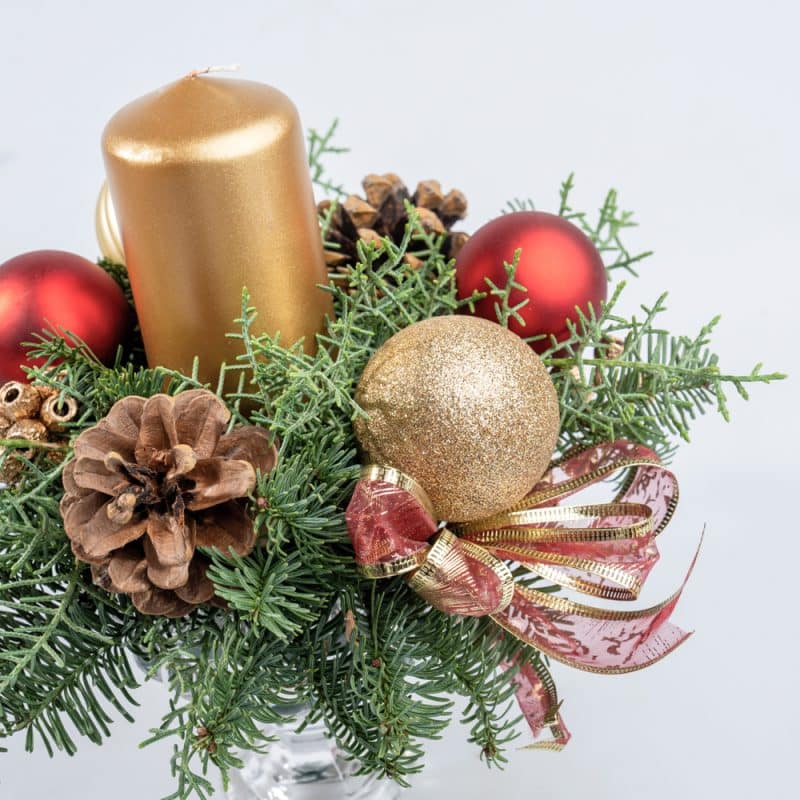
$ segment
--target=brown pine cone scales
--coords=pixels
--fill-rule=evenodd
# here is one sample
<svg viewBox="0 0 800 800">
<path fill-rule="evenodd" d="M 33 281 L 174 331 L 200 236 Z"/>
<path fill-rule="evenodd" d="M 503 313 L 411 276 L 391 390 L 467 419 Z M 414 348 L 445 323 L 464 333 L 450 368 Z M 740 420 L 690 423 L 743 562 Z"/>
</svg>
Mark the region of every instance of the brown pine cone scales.
<svg viewBox="0 0 800 800">
<path fill-rule="evenodd" d="M 444 234 L 443 254 L 452 259 L 469 238 L 466 233 L 450 231 L 453 225 L 466 216 L 467 202 L 463 193 L 455 189 L 443 194 L 440 182 L 433 180 L 421 181 L 412 195 L 398 176 L 392 173 L 382 175 L 370 174 L 362 181 L 365 199 L 352 194 L 334 208 L 326 238 L 326 261 L 330 269 L 346 274 L 350 265 L 357 261 L 357 245 L 359 240 L 379 243 L 382 237 L 388 237 L 398 244 L 403 238 L 408 217 L 405 206 L 405 200 L 415 206 L 422 226 L 427 233 Z M 420 260 L 414 256 L 424 245 L 412 241 L 407 253 L 407 262 L 413 266 L 419 266 Z M 325 200 L 318 205 L 319 212 L 324 215 L 331 207 L 331 201 Z"/>
<path fill-rule="evenodd" d="M 205 390 L 191 390 L 175 396 L 128 397 L 117 402 L 106 417 L 76 438 L 74 459 L 67 464 L 63 478 L 65 493 L 60 505 L 65 529 L 76 557 L 92 565 L 93 582 L 110 591 L 129 594 L 141 613 L 179 617 L 201 603 L 214 601 L 214 586 L 206 574 L 208 560 L 195 549 L 209 546 L 246 555 L 253 549 L 256 537 L 245 499 L 256 485 L 256 469 L 268 473 L 277 463 L 277 451 L 266 430 L 255 426 L 242 426 L 225 433 L 231 414 L 217 395 Z"/>
</svg>

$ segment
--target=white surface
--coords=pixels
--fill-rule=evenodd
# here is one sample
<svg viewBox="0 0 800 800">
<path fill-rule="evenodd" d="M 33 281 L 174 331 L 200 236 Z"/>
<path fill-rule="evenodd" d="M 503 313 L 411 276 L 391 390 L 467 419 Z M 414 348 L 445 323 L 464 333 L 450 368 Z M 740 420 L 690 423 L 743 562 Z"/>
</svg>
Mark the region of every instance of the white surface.
<svg viewBox="0 0 800 800">
<path fill-rule="evenodd" d="M 611 184 L 642 222 L 634 241 L 657 252 L 627 295 L 629 309 L 670 289 L 670 326 L 691 333 L 716 312 L 724 314 L 715 342 L 726 369 L 744 371 L 763 358 L 769 368 L 798 372 L 790 331 L 797 319 L 799 184 L 796 33 L 800 17 L 794 3 L 608 2 L 313 2 L 69 3 L 1 0 L 0 11 L 0 261 L 29 249 L 63 248 L 94 257 L 93 204 L 102 173 L 98 140 L 105 121 L 118 107 L 143 93 L 209 63 L 242 62 L 244 77 L 273 83 L 295 99 L 306 124 L 321 127 L 341 116 L 341 140 L 353 149 L 330 168 L 354 189 L 365 172 L 393 170 L 413 181 L 433 176 L 468 193 L 472 228 L 496 214 L 509 197 L 532 195 L 542 207 L 554 204 L 558 182 L 571 170 L 577 170 L 579 206 L 597 205 Z M 682 504 L 662 543 L 663 558 L 641 601 L 656 601 L 678 584 L 704 522 L 709 526 L 704 553 L 675 618 L 698 633 L 682 650 L 653 669 L 625 677 L 601 677 L 555 668 L 573 743 L 560 755 L 515 752 L 505 773 L 486 772 L 457 723 L 429 752 L 428 767 L 406 798 L 466 797 L 614 799 L 795 797 L 798 698 L 796 668 L 798 551 L 796 513 L 776 505 L 794 499 L 798 441 L 796 379 L 770 388 L 756 387 L 751 405 L 732 399 L 733 425 L 710 416 L 697 424 L 693 441 L 674 462 L 682 484 Z M 138 694 L 142 705 L 135 727 L 121 722 L 103 750 L 85 742 L 76 758 L 24 755 L 21 739 L 0 760 L 1 800 L 150 800 L 171 791 L 167 746 L 135 749 L 165 705 L 161 687 L 149 685 Z"/>
</svg>

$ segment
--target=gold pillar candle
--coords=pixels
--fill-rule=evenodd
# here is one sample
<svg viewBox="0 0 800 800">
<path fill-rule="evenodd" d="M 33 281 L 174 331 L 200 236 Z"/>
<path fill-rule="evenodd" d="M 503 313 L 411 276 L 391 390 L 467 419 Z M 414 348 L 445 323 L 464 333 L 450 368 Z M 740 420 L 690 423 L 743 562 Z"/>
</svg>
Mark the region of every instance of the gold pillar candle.
<svg viewBox="0 0 800 800">
<path fill-rule="evenodd" d="M 332 310 L 331 296 L 318 287 L 327 277 L 300 120 L 293 102 L 276 89 L 254 82 L 193 74 L 127 105 L 110 120 L 101 137 L 105 164 L 148 361 L 184 372 L 191 371 L 194 355 L 199 357 L 201 379 L 216 384 L 220 363 L 234 363 L 242 342 L 226 338 L 241 315 L 242 288 L 246 286 L 258 315 L 254 332 L 281 333 L 281 343 L 287 346 L 303 338 L 307 353 L 316 349 L 315 336 Z"/>
</svg>

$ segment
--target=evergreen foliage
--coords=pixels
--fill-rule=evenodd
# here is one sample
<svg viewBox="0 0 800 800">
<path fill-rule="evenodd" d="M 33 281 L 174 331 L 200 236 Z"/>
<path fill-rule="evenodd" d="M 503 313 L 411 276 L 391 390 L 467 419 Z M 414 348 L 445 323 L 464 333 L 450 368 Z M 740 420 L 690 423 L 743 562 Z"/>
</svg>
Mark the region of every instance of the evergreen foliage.
<svg viewBox="0 0 800 800">
<path fill-rule="evenodd" d="M 406 237 L 398 246 L 386 239 L 382 250 L 360 242 L 359 261 L 348 277 L 331 283 L 336 314 L 313 357 L 252 330 L 255 310 L 244 291 L 241 318 L 234 327 L 247 355 L 222 372 L 238 371 L 240 391 L 225 398 L 237 419 L 249 408 L 251 420 L 274 431 L 280 443 L 280 466 L 259 479 L 251 507 L 262 546 L 244 559 L 213 551 L 211 576 L 231 611 L 203 608 L 179 620 L 139 616 L 124 596 L 111 595 L 92 585 L 88 570 L 73 558 L 59 515 L 62 470 L 71 450 L 42 448 L 27 462 L 20 484 L 0 491 L 0 737 L 26 730 L 27 745 L 74 753 L 77 734 L 99 743 L 109 734 L 111 709 L 130 719 L 137 682 L 131 659 L 146 665 L 148 677 L 162 676 L 171 691 L 171 704 L 149 740 L 173 740 L 174 800 L 212 794 L 207 772 L 212 763 L 225 774 L 239 764 L 237 750 L 269 747 L 262 726 L 288 717 L 292 704 L 309 706 L 311 720 L 323 719 L 340 746 L 360 762 L 363 772 L 376 772 L 403 783 L 422 768 L 425 741 L 439 736 L 452 717 L 453 695 L 465 696 L 467 733 L 489 764 L 500 764 L 516 730 L 512 688 L 497 666 L 514 655 L 539 660 L 539 653 L 498 635 L 490 620 L 446 617 L 425 604 L 398 578 L 377 583 L 360 578 L 354 568 L 343 514 L 360 468 L 350 420 L 360 412 L 351 398 L 369 356 L 392 334 L 415 321 L 458 310 L 453 265 L 441 254 L 441 238 L 424 232 L 411 209 Z M 562 407 L 561 450 L 598 440 L 628 436 L 668 454 L 676 437 L 687 438 L 692 420 L 711 405 L 727 417 L 726 384 L 746 397 L 746 383 L 779 379 L 781 375 L 726 375 L 708 346 L 715 319 L 692 337 L 675 337 L 658 327 L 663 297 L 633 320 L 615 314 L 622 283 L 606 307 L 580 319 L 567 343 L 553 344 L 543 358 L 552 368 Z M 140 343 L 108 369 L 84 347 L 70 348 L 62 338 L 44 334 L 32 348 L 47 361 L 30 375 L 78 401 L 82 414 L 69 428 L 71 439 L 101 418 L 121 397 L 179 391 L 198 385 L 197 377 L 144 367 Z M 571 176 L 562 187 L 559 212 L 580 224 L 601 248 L 610 270 L 632 271 L 648 254 L 630 255 L 621 238 L 632 217 L 618 209 L 615 192 L 609 193 L 596 221 L 570 207 Z M 310 138 L 311 170 L 316 184 L 336 196 L 343 190 L 326 176 L 322 159 L 335 149 L 332 129 Z M 498 317 L 504 324 L 519 311 L 508 304 L 516 269 L 511 263 L 506 287 L 486 286 L 497 299 Z M 410 240 L 424 244 L 423 267 L 413 271 L 402 262 Z M 124 269 L 102 262 L 128 292 Z"/>
</svg>

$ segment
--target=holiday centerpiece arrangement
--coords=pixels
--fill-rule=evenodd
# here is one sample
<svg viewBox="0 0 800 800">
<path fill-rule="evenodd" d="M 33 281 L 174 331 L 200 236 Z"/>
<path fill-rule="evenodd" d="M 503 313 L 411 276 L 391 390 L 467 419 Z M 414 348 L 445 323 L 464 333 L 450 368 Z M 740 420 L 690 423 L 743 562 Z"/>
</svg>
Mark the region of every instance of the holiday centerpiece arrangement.
<svg viewBox="0 0 800 800">
<path fill-rule="evenodd" d="M 96 224 L 103 257 L 98 265 L 59 250 L 22 254 L 0 265 L 0 713 L 0 735 L 27 731 L 27 744 L 74 753 L 76 734 L 100 743 L 110 732 L 111 711 L 129 718 L 140 673 L 166 680 L 173 698 L 151 740 L 174 739 L 175 799 L 211 794 L 210 765 L 231 779 L 248 753 L 268 750 L 278 725 L 323 726 L 350 772 L 406 781 L 423 767 L 424 743 L 451 722 L 454 695 L 465 696 L 467 735 L 487 763 L 502 763 L 523 718 L 535 747 L 562 748 L 570 739 L 549 667 L 553 661 L 599 673 L 631 672 L 661 659 L 688 638 L 670 619 L 681 590 L 652 608 L 630 608 L 658 557 L 656 542 L 679 501 L 677 477 L 663 464 L 709 405 L 727 417 L 725 388 L 778 379 L 780 374 L 725 375 L 708 343 L 716 319 L 692 336 L 674 336 L 660 327 L 663 297 L 631 319 L 617 312 L 621 281 L 609 297 L 609 281 L 650 255 L 630 253 L 622 239 L 632 220 L 610 191 L 596 217 L 572 209 L 570 176 L 550 214 L 520 202 L 470 235 L 461 230 L 468 205 L 463 193 L 430 179 L 407 185 L 393 173 L 367 175 L 360 196 L 331 183 L 323 164 L 335 130 L 310 134 L 307 156 L 296 109 L 282 93 L 258 83 L 194 73 L 119 110 L 102 134 L 108 184 L 98 202 Z M 315 204 L 312 182 L 326 197 Z"/>
</svg>

